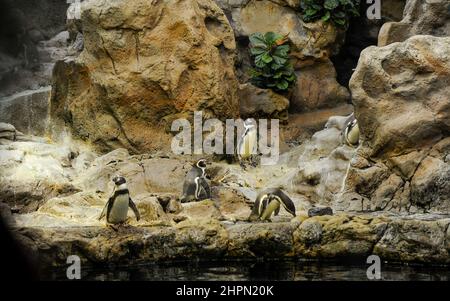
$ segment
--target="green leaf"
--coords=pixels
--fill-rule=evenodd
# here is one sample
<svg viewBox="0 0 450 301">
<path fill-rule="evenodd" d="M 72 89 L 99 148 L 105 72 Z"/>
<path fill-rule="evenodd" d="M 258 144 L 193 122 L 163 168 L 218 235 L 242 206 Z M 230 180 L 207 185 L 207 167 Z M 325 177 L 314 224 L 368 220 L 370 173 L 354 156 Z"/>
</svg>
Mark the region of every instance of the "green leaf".
<svg viewBox="0 0 450 301">
<path fill-rule="evenodd" d="M 338 18 L 333 18 L 333 20 L 337 25 L 344 26 L 347 24 L 347 20 L 346 19 Z"/>
<path fill-rule="evenodd" d="M 287 61 L 287 58 L 285 58 L 277 56 L 273 56 L 273 58 L 276 64 L 279 65 L 283 66 Z"/>
<path fill-rule="evenodd" d="M 264 36 L 262 33 L 256 32 L 258 33 L 251 34 L 249 38 L 251 46 L 254 47 L 258 47 L 265 48 L 267 47 L 265 41 Z"/>
<path fill-rule="evenodd" d="M 255 56 L 258 55 L 260 55 L 266 52 L 267 52 L 267 50 L 263 48 L 257 47 L 252 47 L 250 50 L 251 54 Z"/>
<path fill-rule="evenodd" d="M 272 55 L 271 57 L 270 54 L 266 53 L 265 53 L 262 57 L 262 61 L 267 64 L 273 61 Z"/>
<path fill-rule="evenodd" d="M 273 32 L 268 32 L 264 35 L 266 43 L 270 45 L 274 44 L 277 40 L 282 38 L 283 36 L 279 34 L 277 34 Z"/>
<path fill-rule="evenodd" d="M 339 5 L 339 1 L 337 0 L 325 0 L 324 4 L 324 8 L 328 10 L 332 10 L 336 9 Z"/>
<path fill-rule="evenodd" d="M 288 89 L 289 85 L 289 83 L 287 81 L 283 80 L 279 82 L 276 85 L 277 89 L 281 90 L 285 90 Z"/>
<path fill-rule="evenodd" d="M 329 21 L 331 17 L 331 14 L 328 10 L 325 15 L 320 19 L 325 22 Z"/>
</svg>

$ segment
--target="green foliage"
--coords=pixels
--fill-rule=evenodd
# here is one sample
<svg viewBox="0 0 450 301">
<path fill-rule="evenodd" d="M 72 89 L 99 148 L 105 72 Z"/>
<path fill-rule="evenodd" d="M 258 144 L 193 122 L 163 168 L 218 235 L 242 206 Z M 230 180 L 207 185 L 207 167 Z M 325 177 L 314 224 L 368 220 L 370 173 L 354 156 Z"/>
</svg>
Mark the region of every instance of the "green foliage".
<svg viewBox="0 0 450 301">
<path fill-rule="evenodd" d="M 266 34 L 256 33 L 250 36 L 250 52 L 254 62 L 255 67 L 250 72 L 251 80 L 253 84 L 261 88 L 269 88 L 278 92 L 285 92 L 294 84 L 297 78 L 289 57 L 290 48 L 287 36 L 283 36 L 272 32 L 267 32 Z"/>
<path fill-rule="evenodd" d="M 301 7 L 302 17 L 305 22 L 312 22 L 316 21 L 320 19 L 326 22 L 333 22 L 336 26 L 346 28 L 348 27 L 350 18 L 355 16 L 359 16 L 360 0 L 303 0 L 301 3 Z"/>
</svg>

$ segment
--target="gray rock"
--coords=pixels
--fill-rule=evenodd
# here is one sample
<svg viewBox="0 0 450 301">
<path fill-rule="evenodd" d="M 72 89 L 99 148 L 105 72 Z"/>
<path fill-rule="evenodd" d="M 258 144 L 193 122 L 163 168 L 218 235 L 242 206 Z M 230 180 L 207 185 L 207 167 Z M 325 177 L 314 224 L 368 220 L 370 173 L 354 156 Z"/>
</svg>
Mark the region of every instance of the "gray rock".
<svg viewBox="0 0 450 301">
<path fill-rule="evenodd" d="M 283 120 L 287 120 L 288 116 L 289 100 L 283 96 L 276 93 L 269 89 L 261 89 L 250 84 L 240 85 L 238 94 L 240 99 L 240 113 L 242 118 L 273 118 Z"/>
<path fill-rule="evenodd" d="M 311 217 L 316 216 L 333 215 L 333 211 L 332 208 L 328 207 L 313 207 L 315 208 L 310 208 L 308 211 L 308 216 Z"/>
<path fill-rule="evenodd" d="M 4 98 L 0 98 L 0 121 L 12 124 L 18 130 L 26 134 L 42 136 L 44 135 L 47 127 L 47 122 L 49 114 L 49 103 L 51 87 L 44 87 L 37 90 L 32 90 L 23 92 Z"/>
</svg>

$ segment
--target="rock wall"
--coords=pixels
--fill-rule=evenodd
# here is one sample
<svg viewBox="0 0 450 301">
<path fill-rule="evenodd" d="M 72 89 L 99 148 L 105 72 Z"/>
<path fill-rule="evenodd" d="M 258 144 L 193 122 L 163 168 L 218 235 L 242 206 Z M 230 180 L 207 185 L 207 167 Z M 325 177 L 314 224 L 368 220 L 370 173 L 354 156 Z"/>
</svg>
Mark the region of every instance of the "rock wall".
<svg viewBox="0 0 450 301">
<path fill-rule="evenodd" d="M 392 210 L 410 212 L 421 210 L 436 212 L 449 212 L 450 208 L 450 89 L 450 38 L 442 38 L 430 36 L 415 36 L 402 43 L 396 43 L 383 47 L 371 47 L 363 51 L 360 61 L 350 84 L 357 117 L 363 142 L 351 164 L 347 177 L 343 196 L 340 200 L 341 208 L 347 210 Z"/>
<path fill-rule="evenodd" d="M 420 0 L 407 0 L 403 18 L 400 22 L 389 22 L 383 25 L 380 31 L 378 43 L 379 46 L 384 46 L 396 42 L 402 42 L 412 36 L 417 35 L 450 36 L 450 0 L 444 0 L 424 1 Z"/>
<path fill-rule="evenodd" d="M 296 72 L 299 79 L 289 98 L 291 112 L 299 112 L 312 111 L 323 108 L 334 107 L 349 100 L 350 96 L 347 89 L 339 85 L 336 80 L 336 73 L 333 65 L 329 59 L 332 55 L 337 55 L 344 40 L 345 32 L 320 21 L 312 23 L 304 23 L 299 13 L 300 1 L 296 0 L 285 1 L 255 0 L 240 0 L 236 1 L 222 0 L 216 0 L 227 16 L 234 30 L 237 42 L 238 51 L 237 72 L 240 82 L 244 83 L 249 80 L 248 71 L 251 66 L 251 60 L 248 47 L 248 37 L 255 32 L 266 32 L 273 31 L 284 35 L 288 34 L 291 42 L 291 53 Z"/>
<path fill-rule="evenodd" d="M 51 105 L 51 116 L 56 130 L 64 126 L 70 127 L 76 136 L 92 142 L 102 150 L 107 150 L 124 147 L 136 153 L 169 148 L 171 136 L 168 132 L 172 120 L 182 117 L 191 117 L 194 110 L 203 110 L 205 117 L 235 118 L 240 114 L 237 98 L 237 81 L 234 74 L 234 60 L 235 42 L 233 32 L 223 12 L 212 0 L 180 1 L 173 3 L 134 0 L 130 1 L 87 1 L 82 4 L 82 24 L 84 39 L 84 50 L 76 59 L 60 62 L 55 66 Z"/>
</svg>

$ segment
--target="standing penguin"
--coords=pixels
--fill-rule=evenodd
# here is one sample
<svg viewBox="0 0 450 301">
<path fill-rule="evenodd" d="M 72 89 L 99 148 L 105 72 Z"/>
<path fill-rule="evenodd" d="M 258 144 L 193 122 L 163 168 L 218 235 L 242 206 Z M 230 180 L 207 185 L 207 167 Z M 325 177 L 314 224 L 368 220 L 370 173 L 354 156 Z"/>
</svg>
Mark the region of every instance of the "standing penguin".
<svg viewBox="0 0 450 301">
<path fill-rule="evenodd" d="M 359 127 L 357 120 L 355 116 L 353 112 L 345 122 L 342 134 L 343 136 L 343 142 L 348 145 L 351 146 L 357 146 L 359 143 L 359 138 L 360 134 Z"/>
<path fill-rule="evenodd" d="M 129 191 L 126 182 L 125 178 L 120 176 L 115 176 L 112 181 L 115 183 L 113 194 L 109 199 L 102 212 L 99 218 L 100 221 L 106 214 L 106 219 L 108 223 L 113 224 L 121 224 L 125 222 L 127 218 L 128 208 L 130 207 L 134 213 L 135 217 L 139 222 L 140 216 L 139 211 L 129 195 Z"/>
<path fill-rule="evenodd" d="M 291 199 L 280 189 L 276 188 L 272 188 L 263 191 L 259 193 L 257 197 L 249 219 L 250 221 L 259 220 L 257 219 L 264 221 L 269 220 L 273 213 L 276 217 L 280 211 L 280 207 L 283 206 L 287 212 L 291 214 L 295 217 L 296 215 L 296 211 L 295 206 Z"/>
<path fill-rule="evenodd" d="M 194 201 L 198 201 L 211 198 L 211 194 L 210 187 L 206 178 L 206 169 L 207 163 L 205 159 L 199 159 L 193 166 L 190 171 L 186 175 L 183 187 L 183 194 L 181 198 L 181 202 L 184 203 Z"/>
<path fill-rule="evenodd" d="M 257 150 L 257 125 L 254 119 L 249 118 L 244 121 L 244 132 L 241 137 L 239 137 L 237 144 L 236 152 L 238 156 L 241 166 L 245 169 L 244 161 L 249 159 L 251 163 L 254 167 L 256 163 L 252 161 L 252 157 L 256 154 Z"/>
</svg>

